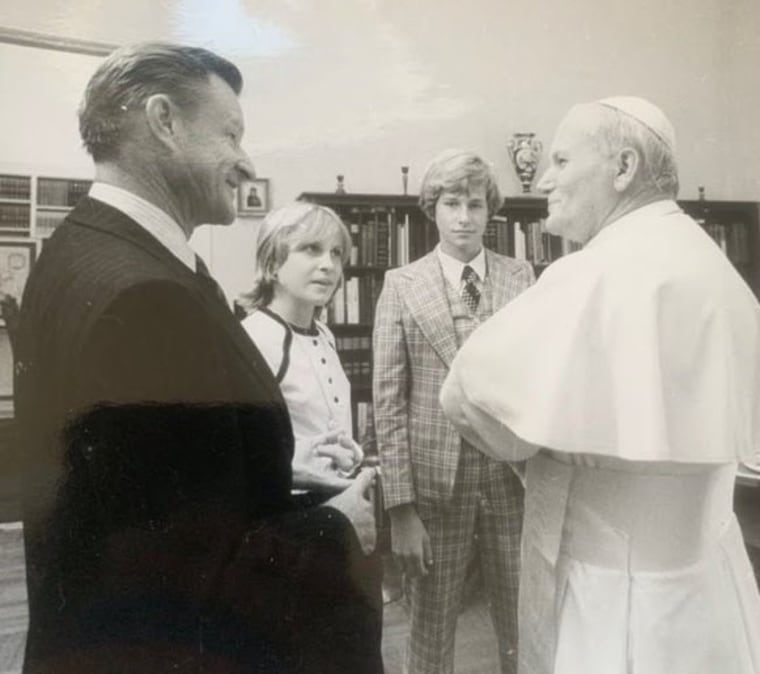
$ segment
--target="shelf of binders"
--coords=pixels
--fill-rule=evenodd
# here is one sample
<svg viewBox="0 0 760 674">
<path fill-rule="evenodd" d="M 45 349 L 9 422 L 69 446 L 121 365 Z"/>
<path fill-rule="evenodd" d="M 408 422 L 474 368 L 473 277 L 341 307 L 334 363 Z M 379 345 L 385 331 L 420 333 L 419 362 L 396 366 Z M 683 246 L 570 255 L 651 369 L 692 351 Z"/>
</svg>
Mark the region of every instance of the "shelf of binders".
<svg viewBox="0 0 760 674">
<path fill-rule="evenodd" d="M 91 185 L 91 181 L 74 179 L 43 177 L 37 177 L 37 185 L 36 204 L 39 209 L 53 210 L 72 209 L 81 198 L 86 195 Z"/>
<path fill-rule="evenodd" d="M 67 214 L 88 191 L 92 182 L 88 180 L 47 177 L 36 177 L 36 203 L 35 234 L 40 238 L 48 238 L 65 217 Z"/>
<path fill-rule="evenodd" d="M 30 236 L 31 207 L 29 204 L 15 203 L 10 203 L 0 199 L 0 236 L 17 236 L 26 237 Z"/>
<path fill-rule="evenodd" d="M 16 236 L 45 238 L 51 234 L 78 201 L 89 189 L 91 181 L 78 179 L 43 177 L 35 177 L 28 175 L 0 174 L 0 236 Z"/>
<path fill-rule="evenodd" d="M 4 174 L 0 176 L 0 236 L 29 236 L 32 210 L 31 178 L 27 176 Z"/>
</svg>

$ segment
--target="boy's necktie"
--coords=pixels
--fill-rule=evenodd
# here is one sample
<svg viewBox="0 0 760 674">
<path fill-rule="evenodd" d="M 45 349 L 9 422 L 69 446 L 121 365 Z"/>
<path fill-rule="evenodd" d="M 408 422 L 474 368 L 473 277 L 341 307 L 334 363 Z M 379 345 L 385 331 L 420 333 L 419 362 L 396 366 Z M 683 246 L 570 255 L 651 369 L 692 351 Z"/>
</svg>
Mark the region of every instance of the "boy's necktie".
<svg viewBox="0 0 760 674">
<path fill-rule="evenodd" d="M 474 269 L 470 265 L 465 265 L 462 272 L 462 278 L 463 284 L 462 291 L 462 299 L 473 314 L 476 311 L 478 306 L 481 294 L 476 284 L 478 276 Z"/>
</svg>

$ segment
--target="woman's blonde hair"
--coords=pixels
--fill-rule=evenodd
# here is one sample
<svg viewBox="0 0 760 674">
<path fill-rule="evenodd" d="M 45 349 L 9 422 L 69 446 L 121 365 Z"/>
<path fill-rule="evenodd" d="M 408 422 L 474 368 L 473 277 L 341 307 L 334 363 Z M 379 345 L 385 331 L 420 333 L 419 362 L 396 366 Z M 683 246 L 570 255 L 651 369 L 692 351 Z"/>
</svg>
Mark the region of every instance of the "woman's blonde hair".
<svg viewBox="0 0 760 674">
<path fill-rule="evenodd" d="M 240 296 L 239 303 L 248 313 L 256 308 L 268 305 L 273 299 L 276 274 L 288 257 L 293 241 L 308 236 L 321 239 L 336 235 L 340 238 L 342 247 L 341 259 L 344 266 L 348 263 L 350 255 L 351 239 L 349 231 L 336 212 L 327 207 L 307 202 L 294 202 L 270 212 L 263 220 L 258 234 L 256 256 L 256 268 L 253 287 L 251 291 Z"/>
</svg>

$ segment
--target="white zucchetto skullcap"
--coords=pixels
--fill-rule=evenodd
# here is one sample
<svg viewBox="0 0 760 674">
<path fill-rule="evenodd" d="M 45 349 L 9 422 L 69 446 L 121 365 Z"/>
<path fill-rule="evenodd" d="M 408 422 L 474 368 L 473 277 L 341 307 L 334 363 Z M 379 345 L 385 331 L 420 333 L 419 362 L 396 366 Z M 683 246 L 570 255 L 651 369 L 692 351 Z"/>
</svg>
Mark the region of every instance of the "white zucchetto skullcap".
<svg viewBox="0 0 760 674">
<path fill-rule="evenodd" d="M 648 128 L 675 153 L 676 143 L 674 127 L 660 108 L 643 98 L 631 96 L 617 96 L 596 100 L 597 104 L 615 109 L 633 118 Z"/>
</svg>

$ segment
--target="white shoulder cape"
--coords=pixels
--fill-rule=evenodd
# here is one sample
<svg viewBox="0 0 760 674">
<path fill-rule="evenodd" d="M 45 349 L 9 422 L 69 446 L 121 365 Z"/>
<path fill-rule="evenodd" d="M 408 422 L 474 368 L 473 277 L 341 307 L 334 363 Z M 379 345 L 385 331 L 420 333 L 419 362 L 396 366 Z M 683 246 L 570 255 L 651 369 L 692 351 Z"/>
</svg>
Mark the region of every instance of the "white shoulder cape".
<svg viewBox="0 0 760 674">
<path fill-rule="evenodd" d="M 531 444 L 564 452 L 598 454 L 639 461 L 730 462 L 745 459 L 760 448 L 760 306 L 749 288 L 708 235 L 671 201 L 655 203 L 629 214 L 602 230 L 584 249 L 554 262 L 535 284 L 477 329 L 457 354 L 442 393 L 444 407 L 465 435 L 489 443 L 490 453 L 505 459 L 516 459 L 512 434 Z M 493 429 L 506 427 L 501 445 Z"/>
</svg>

